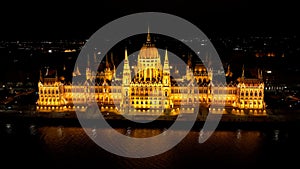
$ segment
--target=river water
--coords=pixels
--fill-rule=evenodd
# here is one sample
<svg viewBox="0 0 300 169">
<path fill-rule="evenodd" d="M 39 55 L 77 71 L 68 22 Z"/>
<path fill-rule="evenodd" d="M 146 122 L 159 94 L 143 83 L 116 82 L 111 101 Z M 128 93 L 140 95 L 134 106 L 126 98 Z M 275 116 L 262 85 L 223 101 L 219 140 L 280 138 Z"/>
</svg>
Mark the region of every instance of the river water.
<svg viewBox="0 0 300 169">
<path fill-rule="evenodd" d="M 299 157 L 300 146 L 299 145 L 298 130 L 290 128 L 271 127 L 266 129 L 244 129 L 232 127 L 231 129 L 217 129 L 208 140 L 201 144 L 198 142 L 199 136 L 199 129 L 195 128 L 177 145 L 167 152 L 154 156 L 146 158 L 132 158 L 122 157 L 111 153 L 101 148 L 88 136 L 80 125 L 74 125 L 54 124 L 56 125 L 13 122 L 0 121 L 0 134 L 1 166 L 15 167 L 20 165 L 24 168 L 119 168 L 186 168 L 206 168 L 210 167 L 241 168 L 266 167 L 270 168 L 274 167 L 283 166 L 289 168 L 294 165 L 296 169 L 300 166 Z M 159 134 L 164 130 L 160 128 L 131 128 L 130 133 L 131 137 L 148 137 Z M 125 127 L 117 128 L 97 128 L 98 131 L 110 132 L 110 130 L 116 130 L 121 133 L 125 133 L 129 130 Z M 86 131 L 94 130 L 91 128 Z"/>
</svg>

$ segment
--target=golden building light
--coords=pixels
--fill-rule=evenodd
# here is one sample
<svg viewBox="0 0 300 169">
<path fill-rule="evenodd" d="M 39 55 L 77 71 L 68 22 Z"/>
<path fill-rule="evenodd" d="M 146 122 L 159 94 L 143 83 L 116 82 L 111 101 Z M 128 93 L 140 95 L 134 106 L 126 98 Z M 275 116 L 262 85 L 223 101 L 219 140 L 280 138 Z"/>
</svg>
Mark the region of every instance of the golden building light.
<svg viewBox="0 0 300 169">
<path fill-rule="evenodd" d="M 40 74 L 40 80 L 38 84 L 39 94 L 39 98 L 37 102 L 37 111 L 41 112 L 54 111 L 60 112 L 67 111 L 73 111 L 75 108 L 74 104 L 79 105 L 80 110 L 84 111 L 92 99 L 96 100 L 102 112 L 111 112 L 119 114 L 155 114 L 176 115 L 180 113 L 195 113 L 193 108 L 195 104 L 209 108 L 213 98 L 215 103 L 226 106 L 223 108 L 217 108 L 212 111 L 214 113 L 228 113 L 228 109 L 232 111 L 229 113 L 239 115 L 266 115 L 264 97 L 264 85 L 262 72 L 258 70 L 258 78 L 246 78 L 244 72 L 244 65 L 242 71 L 242 76 L 238 79 L 236 83 L 222 84 L 212 84 L 211 81 L 214 72 L 210 68 L 206 68 L 202 63 L 196 63 L 193 68 L 189 59 L 186 69 L 186 73 L 183 77 L 173 76 L 179 82 L 195 80 L 199 86 L 197 86 L 198 94 L 191 90 L 183 83 L 172 84 L 170 67 L 173 66 L 175 71 L 175 75 L 180 75 L 176 65 L 170 65 L 168 53 L 166 49 L 163 63 L 161 63 L 161 57 L 155 45 L 151 40 L 150 34 L 148 31 L 146 42 L 142 45 L 137 58 L 137 64 L 132 66 L 128 58 L 127 48 L 125 49 L 123 70 L 121 78 L 116 76 L 116 70 L 114 64 L 111 66 L 106 55 L 105 71 L 95 73 L 90 70 L 91 63 L 88 55 L 88 64 L 85 71 L 85 74 L 81 74 L 77 64 L 72 76 L 85 76 L 86 82 L 75 84 L 70 84 L 62 81 L 56 76 L 49 76 L 47 71 L 47 75 Z M 102 79 L 93 86 L 94 92 L 90 92 L 89 81 L 95 78 Z M 226 74 L 227 77 L 232 77 L 232 73 L 229 65 Z M 133 66 L 135 69 L 129 69 Z M 213 86 L 215 90 L 211 90 Z M 133 71 L 135 72 L 133 77 Z"/>
</svg>

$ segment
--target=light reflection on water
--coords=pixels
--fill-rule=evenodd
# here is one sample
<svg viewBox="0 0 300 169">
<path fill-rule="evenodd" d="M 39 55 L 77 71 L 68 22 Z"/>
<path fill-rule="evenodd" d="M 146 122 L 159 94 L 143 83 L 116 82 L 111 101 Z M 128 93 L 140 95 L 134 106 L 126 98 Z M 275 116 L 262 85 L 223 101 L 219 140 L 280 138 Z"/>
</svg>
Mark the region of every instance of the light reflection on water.
<svg viewBox="0 0 300 169">
<path fill-rule="evenodd" d="M 26 130 L 14 124 L 9 125 L 3 124 L 0 131 L 1 141 L 1 148 L 5 153 L 11 155 L 7 158 L 22 158 L 26 157 L 27 153 L 33 153 L 32 158 L 43 161 L 53 168 L 65 166 L 68 167 L 76 167 L 83 166 L 87 168 L 93 166 L 109 165 L 113 168 L 200 168 L 203 166 L 217 166 L 221 165 L 234 168 L 238 168 L 242 165 L 244 169 L 251 166 L 256 166 L 261 163 L 269 165 L 285 156 L 292 157 L 287 155 L 297 146 L 296 141 L 290 140 L 286 131 L 280 129 L 264 130 L 246 130 L 242 129 L 224 130 L 216 130 L 206 142 L 199 144 L 199 137 L 202 133 L 198 130 L 193 130 L 176 146 L 172 149 L 162 154 L 155 156 L 142 159 L 126 158 L 115 155 L 108 152 L 97 145 L 87 136 L 99 137 L 105 135 L 109 136 L 112 130 L 116 130 L 125 135 L 138 138 L 144 138 L 154 136 L 163 133 L 165 129 L 151 128 L 114 128 L 116 129 L 106 128 L 86 128 L 86 134 L 83 128 L 79 127 L 65 126 L 61 125 L 57 126 L 39 126 L 32 124 L 28 125 Z M 164 139 L 157 143 L 157 147 L 164 146 Z M 292 163 L 294 158 L 289 158 L 287 162 Z M 181 130 L 171 131 L 180 134 Z M 131 147 L 123 147 L 125 150 Z"/>
</svg>

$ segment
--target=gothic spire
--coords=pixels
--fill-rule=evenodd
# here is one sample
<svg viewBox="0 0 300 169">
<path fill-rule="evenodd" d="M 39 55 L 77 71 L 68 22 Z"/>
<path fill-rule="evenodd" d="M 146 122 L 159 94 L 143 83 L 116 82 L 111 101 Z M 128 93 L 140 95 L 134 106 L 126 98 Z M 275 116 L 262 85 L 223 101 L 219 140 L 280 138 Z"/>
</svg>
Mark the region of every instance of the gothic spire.
<svg viewBox="0 0 300 169">
<path fill-rule="evenodd" d="M 87 55 L 87 68 L 90 68 L 90 62 L 89 55 Z"/>
<path fill-rule="evenodd" d="M 108 56 L 106 54 L 106 69 L 110 70 L 109 69 L 110 67 L 108 59 Z"/>
<path fill-rule="evenodd" d="M 128 58 L 127 50 L 125 47 L 125 55 L 124 66 L 124 70 L 128 70 L 126 69 L 130 70 Z"/>
<path fill-rule="evenodd" d="M 169 72 L 168 73 L 171 71 L 170 70 L 168 58 L 168 52 L 166 48 L 165 53 L 164 66 L 163 68 L 165 73 Z"/>
<path fill-rule="evenodd" d="M 244 68 L 244 64 L 243 63 L 242 72 L 242 78 L 245 78 Z"/>
<path fill-rule="evenodd" d="M 112 51 L 111 53 L 111 55 L 110 59 L 113 66 L 114 67 L 115 67 L 113 55 Z"/>
<path fill-rule="evenodd" d="M 127 50 L 125 47 L 125 57 L 123 71 L 123 79 L 122 81 L 123 85 L 127 85 L 126 86 L 130 84 L 131 78 L 130 68 L 128 58 Z"/>
<path fill-rule="evenodd" d="M 148 27 L 147 40 L 147 42 L 150 42 L 151 40 L 150 34 L 149 25 Z"/>
<path fill-rule="evenodd" d="M 228 64 L 227 68 L 226 77 L 232 77 L 232 73 L 230 69 L 230 65 Z"/>
<path fill-rule="evenodd" d="M 39 79 L 41 83 L 43 80 L 42 70 L 40 68 L 40 79 Z"/>
<path fill-rule="evenodd" d="M 260 69 L 258 69 L 258 79 L 263 79 L 262 72 L 262 70 Z"/>
</svg>

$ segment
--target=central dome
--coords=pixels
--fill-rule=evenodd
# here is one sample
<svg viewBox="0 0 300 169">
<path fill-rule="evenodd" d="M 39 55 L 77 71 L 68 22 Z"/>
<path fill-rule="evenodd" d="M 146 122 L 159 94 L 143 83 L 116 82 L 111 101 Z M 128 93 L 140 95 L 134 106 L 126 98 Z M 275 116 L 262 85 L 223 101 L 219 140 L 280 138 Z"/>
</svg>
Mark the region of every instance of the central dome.
<svg viewBox="0 0 300 169">
<path fill-rule="evenodd" d="M 139 57 L 142 59 L 154 59 L 159 58 L 159 54 L 158 49 L 154 46 L 156 45 L 149 43 L 145 43 L 147 44 L 144 44 L 139 53 Z"/>
<path fill-rule="evenodd" d="M 155 46 L 155 45 L 151 43 L 151 39 L 150 34 L 148 29 L 147 39 L 146 44 L 145 42 L 140 50 L 139 54 L 139 58 L 144 59 L 155 59 L 160 58 L 158 50 Z"/>
</svg>

